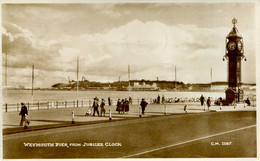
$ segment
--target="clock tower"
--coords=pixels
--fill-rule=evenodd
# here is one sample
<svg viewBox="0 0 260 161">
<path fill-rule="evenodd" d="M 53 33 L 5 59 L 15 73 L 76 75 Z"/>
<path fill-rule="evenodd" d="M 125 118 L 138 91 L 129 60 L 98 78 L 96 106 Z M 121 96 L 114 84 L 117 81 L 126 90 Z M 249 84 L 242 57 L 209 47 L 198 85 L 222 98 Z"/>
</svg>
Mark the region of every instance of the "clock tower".
<svg viewBox="0 0 260 161">
<path fill-rule="evenodd" d="M 233 25 L 231 32 L 227 35 L 226 40 L 226 50 L 225 55 L 223 58 L 223 62 L 226 58 L 228 61 L 228 66 L 227 64 L 228 70 L 227 74 L 228 80 L 228 88 L 225 93 L 226 93 L 226 100 L 222 103 L 228 105 L 234 102 L 238 102 L 243 101 L 243 92 L 241 88 L 241 61 L 244 57 L 246 61 L 246 59 L 244 55 L 243 38 L 239 33 L 235 25 L 238 21 L 234 18 L 232 21 Z"/>
</svg>

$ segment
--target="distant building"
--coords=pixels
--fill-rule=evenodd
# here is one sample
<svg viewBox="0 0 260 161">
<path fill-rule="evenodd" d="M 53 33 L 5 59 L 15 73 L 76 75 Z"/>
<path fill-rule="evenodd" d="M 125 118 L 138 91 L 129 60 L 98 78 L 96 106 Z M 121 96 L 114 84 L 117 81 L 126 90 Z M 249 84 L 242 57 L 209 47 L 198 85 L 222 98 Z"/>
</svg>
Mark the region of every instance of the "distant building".
<svg viewBox="0 0 260 161">
<path fill-rule="evenodd" d="M 228 87 L 228 82 L 212 82 L 211 86 L 211 90 L 214 91 L 225 91 Z"/>
<path fill-rule="evenodd" d="M 150 91 L 159 90 L 159 88 L 158 88 L 156 83 L 154 83 L 151 85 L 149 85 L 144 82 L 141 83 L 141 84 L 138 82 L 134 82 L 134 84 L 131 89 L 134 90 L 146 91 Z"/>
</svg>

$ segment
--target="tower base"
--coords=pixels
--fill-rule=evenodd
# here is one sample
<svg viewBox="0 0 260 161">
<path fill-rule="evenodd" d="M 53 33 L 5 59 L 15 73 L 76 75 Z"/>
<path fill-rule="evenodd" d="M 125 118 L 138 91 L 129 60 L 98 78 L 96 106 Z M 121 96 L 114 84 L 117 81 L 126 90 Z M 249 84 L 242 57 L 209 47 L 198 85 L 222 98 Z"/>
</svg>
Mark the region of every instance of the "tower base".
<svg viewBox="0 0 260 161">
<path fill-rule="evenodd" d="M 228 106 L 233 104 L 236 103 L 243 102 L 244 100 L 243 98 L 244 94 L 243 90 L 238 89 L 238 91 L 237 91 L 233 89 L 228 89 L 225 91 L 226 95 L 226 100 L 223 100 L 222 102 L 224 106 Z"/>
</svg>

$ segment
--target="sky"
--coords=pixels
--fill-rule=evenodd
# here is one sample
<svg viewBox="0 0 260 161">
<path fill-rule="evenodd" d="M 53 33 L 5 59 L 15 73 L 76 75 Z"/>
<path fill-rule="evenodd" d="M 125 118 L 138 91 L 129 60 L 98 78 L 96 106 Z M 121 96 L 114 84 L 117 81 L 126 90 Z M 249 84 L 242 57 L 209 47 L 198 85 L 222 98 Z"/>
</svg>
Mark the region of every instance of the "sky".
<svg viewBox="0 0 260 161">
<path fill-rule="evenodd" d="M 84 76 L 87 80 L 94 81 L 109 82 L 118 81 L 119 75 L 122 81 L 128 81 L 128 65 L 130 65 L 130 79 L 137 79 L 158 80 L 179 81 L 186 83 L 211 83 L 210 71 L 212 67 L 212 81 L 227 81 L 227 61 L 221 60 L 225 54 L 225 39 L 233 27 L 232 20 L 235 16 L 237 20 L 236 26 L 244 41 L 244 51 L 247 61 L 242 60 L 242 83 L 256 83 L 256 77 L 255 14 L 255 4 L 250 2 L 244 3 L 187 3 L 111 3 L 55 4 L 2 4 L 2 79 L 4 85 L 6 56 L 7 54 L 7 86 L 16 87 L 20 86 L 31 87 L 32 64 L 34 65 L 35 87 L 47 88 L 56 83 L 67 83 L 69 79 L 77 80 L 77 57 L 79 57 L 79 81 Z M 175 66 L 177 71 L 175 79 Z"/>
</svg>

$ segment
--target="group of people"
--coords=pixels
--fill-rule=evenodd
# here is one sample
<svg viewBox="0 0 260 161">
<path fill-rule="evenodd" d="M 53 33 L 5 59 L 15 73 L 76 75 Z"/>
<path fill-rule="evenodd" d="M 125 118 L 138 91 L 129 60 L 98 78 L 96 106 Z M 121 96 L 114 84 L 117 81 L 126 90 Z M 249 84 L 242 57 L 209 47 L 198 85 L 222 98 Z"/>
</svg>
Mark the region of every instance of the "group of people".
<svg viewBox="0 0 260 161">
<path fill-rule="evenodd" d="M 99 99 L 96 97 L 95 96 L 93 103 L 92 108 L 89 108 L 85 115 L 85 116 L 90 115 L 93 113 L 93 116 L 95 116 L 96 111 L 98 116 L 100 115 L 101 116 L 103 115 L 104 117 L 106 112 L 105 107 L 105 101 L 106 100 L 102 99 L 100 105 L 99 104 Z M 101 113 L 99 115 L 99 106 L 100 108 Z"/>
<path fill-rule="evenodd" d="M 201 106 L 203 106 L 205 101 L 206 100 L 206 105 L 207 103 L 208 109 L 209 109 L 211 105 L 211 100 L 209 96 L 207 100 L 206 99 L 207 98 L 205 98 L 202 94 L 200 98 Z"/>
<path fill-rule="evenodd" d="M 166 100 L 165 99 L 164 95 L 162 95 L 162 100 L 159 94 L 157 98 L 152 101 L 157 104 L 164 103 L 165 103 Z"/>
<path fill-rule="evenodd" d="M 129 110 L 129 104 L 130 104 L 128 100 L 129 99 L 124 98 L 126 99 L 119 100 L 121 99 L 118 99 L 116 107 L 117 107 L 116 110 L 119 114 L 122 113 L 128 112 Z"/>
<path fill-rule="evenodd" d="M 89 108 L 85 115 L 85 116 L 93 114 L 91 115 L 95 116 L 96 112 L 98 116 L 105 116 L 106 111 L 105 107 L 106 103 L 105 105 L 105 101 L 106 100 L 102 99 L 100 105 L 99 104 L 99 99 L 96 97 L 95 97 L 93 102 L 92 107 Z M 124 113 L 129 111 L 129 105 L 132 104 L 132 99 L 133 98 L 129 97 L 129 101 L 127 98 L 120 100 L 122 99 L 118 99 L 116 107 L 116 111 L 118 111 L 118 113 Z M 110 97 L 108 99 L 108 105 L 110 106 L 112 105 L 112 101 Z M 99 106 L 101 111 L 99 114 Z"/>
</svg>

